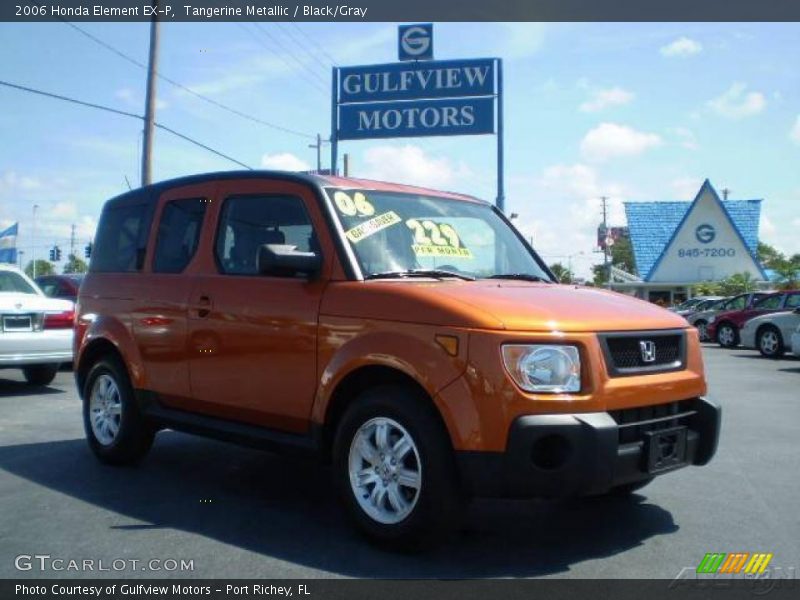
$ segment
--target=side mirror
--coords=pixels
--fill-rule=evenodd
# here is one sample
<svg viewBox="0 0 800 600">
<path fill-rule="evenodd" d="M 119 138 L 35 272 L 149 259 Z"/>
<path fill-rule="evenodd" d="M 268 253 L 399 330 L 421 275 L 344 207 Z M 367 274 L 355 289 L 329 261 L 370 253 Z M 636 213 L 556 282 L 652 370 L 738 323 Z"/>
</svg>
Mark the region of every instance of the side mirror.
<svg viewBox="0 0 800 600">
<path fill-rule="evenodd" d="M 290 277 L 300 273 L 310 276 L 314 276 L 320 271 L 322 264 L 321 256 L 313 252 L 303 252 L 297 251 L 295 246 L 282 244 L 266 244 L 259 248 L 257 265 L 259 274 L 277 276 Z"/>
</svg>

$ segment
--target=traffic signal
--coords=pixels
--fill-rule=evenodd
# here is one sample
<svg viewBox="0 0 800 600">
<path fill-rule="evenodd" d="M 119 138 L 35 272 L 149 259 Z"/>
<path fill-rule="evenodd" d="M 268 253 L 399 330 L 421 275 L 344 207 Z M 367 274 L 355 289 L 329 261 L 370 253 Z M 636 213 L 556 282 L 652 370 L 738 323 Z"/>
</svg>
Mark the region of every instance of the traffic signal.
<svg viewBox="0 0 800 600">
<path fill-rule="evenodd" d="M 55 262 L 56 260 L 56 258 L 55 247 L 54 247 L 50 249 L 49 254 L 49 258 L 50 262 Z"/>
<path fill-rule="evenodd" d="M 56 262 L 62 261 L 61 260 L 61 250 L 56 244 L 51 251 L 51 261 Z"/>
<path fill-rule="evenodd" d="M 93 247 L 93 243 L 89 242 L 85 247 L 85 258 L 87 258 L 87 259 L 91 257 Z"/>
</svg>

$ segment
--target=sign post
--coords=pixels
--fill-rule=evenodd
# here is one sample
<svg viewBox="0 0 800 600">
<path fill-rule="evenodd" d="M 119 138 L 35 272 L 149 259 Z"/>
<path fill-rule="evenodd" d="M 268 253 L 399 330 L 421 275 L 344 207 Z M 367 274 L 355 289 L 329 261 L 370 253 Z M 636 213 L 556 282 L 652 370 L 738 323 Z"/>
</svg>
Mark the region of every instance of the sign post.
<svg viewBox="0 0 800 600">
<path fill-rule="evenodd" d="M 397 52 L 402 62 L 395 63 L 332 68 L 331 138 L 331 169 L 335 174 L 338 170 L 338 142 L 342 140 L 497 134 L 497 189 L 496 206 L 504 210 L 503 143 L 502 60 L 489 58 L 437 61 L 433 60 L 432 24 L 400 26 Z"/>
</svg>

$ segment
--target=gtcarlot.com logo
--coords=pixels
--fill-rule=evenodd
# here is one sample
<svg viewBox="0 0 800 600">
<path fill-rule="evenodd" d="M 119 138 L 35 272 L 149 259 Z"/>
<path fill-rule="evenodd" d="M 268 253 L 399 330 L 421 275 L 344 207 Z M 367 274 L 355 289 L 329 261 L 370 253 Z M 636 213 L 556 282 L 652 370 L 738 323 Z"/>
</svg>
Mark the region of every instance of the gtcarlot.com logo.
<svg viewBox="0 0 800 600">
<path fill-rule="evenodd" d="M 37 571 L 74 572 L 153 571 L 194 571 L 194 559 L 157 558 L 145 559 L 122 558 L 110 559 L 80 558 L 82 559 L 54 557 L 48 554 L 23 554 L 15 556 L 14 567 L 20 571 Z"/>
<path fill-rule="evenodd" d="M 716 573 L 727 574 L 736 574 L 744 572 L 746 574 L 760 574 L 765 572 L 773 557 L 773 553 L 745 553 L 707 553 L 697 567 L 696 572 L 708 574 Z"/>
</svg>

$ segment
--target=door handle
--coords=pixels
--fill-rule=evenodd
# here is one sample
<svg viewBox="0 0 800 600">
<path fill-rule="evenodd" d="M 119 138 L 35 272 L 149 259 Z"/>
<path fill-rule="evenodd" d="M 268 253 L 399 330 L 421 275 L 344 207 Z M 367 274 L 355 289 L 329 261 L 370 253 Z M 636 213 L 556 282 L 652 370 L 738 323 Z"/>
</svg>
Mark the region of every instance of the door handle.
<svg viewBox="0 0 800 600">
<path fill-rule="evenodd" d="M 206 295 L 201 295 L 196 303 L 193 307 L 194 312 L 195 311 L 198 318 L 205 318 L 209 316 L 213 307 L 213 303 L 210 297 Z"/>
</svg>

